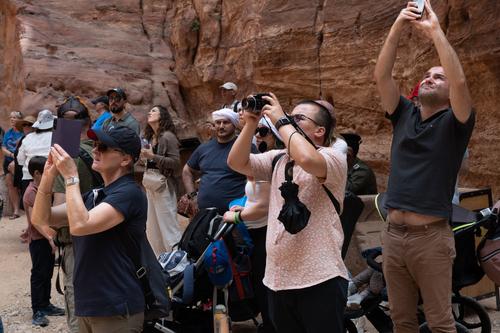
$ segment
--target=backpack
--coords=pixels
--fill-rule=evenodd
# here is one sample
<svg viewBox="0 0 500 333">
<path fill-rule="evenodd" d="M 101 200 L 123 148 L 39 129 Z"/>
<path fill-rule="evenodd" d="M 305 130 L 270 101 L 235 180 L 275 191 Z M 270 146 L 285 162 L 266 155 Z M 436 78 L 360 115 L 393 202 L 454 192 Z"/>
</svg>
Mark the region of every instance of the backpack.
<svg viewBox="0 0 500 333">
<path fill-rule="evenodd" d="M 208 208 L 206 209 L 201 209 L 191 220 L 183 234 L 179 243 L 179 249 L 184 251 L 188 254 L 188 258 L 195 261 L 199 258 L 210 243 L 221 222 L 221 218 L 217 218 L 218 214 L 216 208 Z"/>
<path fill-rule="evenodd" d="M 231 283 L 233 274 L 231 264 L 229 253 L 225 244 L 224 240 L 217 240 L 209 245 L 207 250 L 204 255 L 203 260 L 203 264 L 208 274 L 209 279 L 214 286 L 218 288 L 223 288 Z"/>
</svg>

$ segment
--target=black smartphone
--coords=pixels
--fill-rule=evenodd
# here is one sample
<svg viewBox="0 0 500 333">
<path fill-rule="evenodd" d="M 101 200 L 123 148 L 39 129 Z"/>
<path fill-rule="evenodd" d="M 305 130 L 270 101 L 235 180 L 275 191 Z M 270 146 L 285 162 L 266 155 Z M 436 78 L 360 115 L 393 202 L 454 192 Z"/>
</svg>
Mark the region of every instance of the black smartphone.
<svg viewBox="0 0 500 333">
<path fill-rule="evenodd" d="M 420 19 L 423 15 L 423 14 L 425 6 L 425 0 L 416 0 L 417 4 L 417 8 L 419 15 L 420 13 Z"/>
<path fill-rule="evenodd" d="M 52 135 L 51 147 L 55 144 L 59 144 L 72 158 L 76 158 L 79 154 L 80 143 L 80 139 L 82 127 L 82 123 L 78 120 L 73 120 L 61 118 L 54 119 L 54 129 Z"/>
</svg>

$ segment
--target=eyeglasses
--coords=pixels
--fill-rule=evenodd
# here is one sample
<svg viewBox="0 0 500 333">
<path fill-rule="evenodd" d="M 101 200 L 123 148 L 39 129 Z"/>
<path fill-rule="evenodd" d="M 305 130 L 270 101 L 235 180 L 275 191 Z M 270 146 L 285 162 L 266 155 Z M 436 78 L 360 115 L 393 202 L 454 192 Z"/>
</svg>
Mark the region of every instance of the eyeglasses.
<svg viewBox="0 0 500 333">
<path fill-rule="evenodd" d="M 270 133 L 270 129 L 266 127 L 260 127 L 256 129 L 255 134 L 256 135 L 258 134 L 260 137 L 264 137 L 268 135 Z"/>
<path fill-rule="evenodd" d="M 116 94 L 117 95 L 112 95 L 108 97 L 109 102 L 110 101 L 114 101 L 119 102 L 123 99 L 122 98 L 120 95 Z"/>
<path fill-rule="evenodd" d="M 296 115 L 291 115 L 291 116 L 296 123 L 306 120 L 308 120 L 312 121 L 315 125 L 320 126 L 315 120 L 309 117 L 302 114 L 294 114 Z"/>
<path fill-rule="evenodd" d="M 97 151 L 101 153 L 105 153 L 106 151 L 111 150 L 119 152 L 123 154 L 125 153 L 121 150 L 116 148 L 111 148 L 109 147 L 104 143 L 98 141 L 94 141 L 93 146 L 93 147 L 97 149 Z"/>
</svg>

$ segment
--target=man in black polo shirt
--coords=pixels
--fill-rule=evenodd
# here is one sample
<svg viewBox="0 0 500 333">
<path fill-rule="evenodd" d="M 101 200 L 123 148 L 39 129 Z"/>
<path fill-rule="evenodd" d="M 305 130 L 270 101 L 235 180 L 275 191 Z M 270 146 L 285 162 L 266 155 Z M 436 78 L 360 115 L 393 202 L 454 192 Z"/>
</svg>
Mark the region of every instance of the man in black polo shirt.
<svg viewBox="0 0 500 333">
<path fill-rule="evenodd" d="M 475 117 L 472 111 L 471 100 L 464 73 L 457 56 L 440 27 L 438 19 L 428 0 L 426 0 L 422 19 L 414 1 L 410 2 L 401 12 L 393 25 L 379 56 L 375 70 L 375 76 L 383 108 L 393 125 L 393 138 L 391 152 L 391 166 L 387 192 L 388 223 L 383 235 L 383 257 L 384 273 L 387 283 L 391 315 L 396 332 L 418 332 L 416 309 L 420 294 L 423 301 L 426 319 L 432 332 L 455 332 L 455 325 L 451 310 L 451 292 L 452 264 L 455 256 L 454 239 L 448 222 L 451 214 L 451 203 L 458 171 L 475 123 Z M 401 96 L 398 86 L 392 76 L 398 42 L 404 28 L 410 24 L 434 43 L 442 67 L 433 67 L 428 70 L 420 84 L 419 92 L 420 106 L 416 106 L 409 100 Z"/>
<path fill-rule="evenodd" d="M 118 127 L 108 131 L 91 130 L 88 135 L 95 141 L 93 169 L 100 173 L 104 181 L 104 188 L 81 195 L 77 167 L 73 159 L 57 144 L 52 147 L 39 188 L 33 211 L 33 220 L 42 225 L 68 223 L 73 242 L 75 259 L 74 271 L 75 313 L 79 320 L 79 333 L 129 332 L 142 332 L 144 313 L 144 297 L 140 283 L 135 274 L 134 265 L 126 250 L 128 236 L 138 239 L 145 236 L 147 212 L 147 200 L 145 194 L 135 182 L 132 173 L 133 165 L 140 155 L 141 145 L 139 137 L 129 127 Z M 50 208 L 54 180 L 59 173 L 64 177 L 66 186 L 66 203 Z"/>
<path fill-rule="evenodd" d="M 140 127 L 138 122 L 125 108 L 127 100 L 127 96 L 125 92 L 122 88 L 113 88 L 107 92 L 107 96 L 109 101 L 109 109 L 113 115 L 104 121 L 102 125 L 102 130 L 109 130 L 113 128 L 121 126 L 125 126 L 130 128 L 135 131 L 136 135 L 140 135 Z"/>
</svg>

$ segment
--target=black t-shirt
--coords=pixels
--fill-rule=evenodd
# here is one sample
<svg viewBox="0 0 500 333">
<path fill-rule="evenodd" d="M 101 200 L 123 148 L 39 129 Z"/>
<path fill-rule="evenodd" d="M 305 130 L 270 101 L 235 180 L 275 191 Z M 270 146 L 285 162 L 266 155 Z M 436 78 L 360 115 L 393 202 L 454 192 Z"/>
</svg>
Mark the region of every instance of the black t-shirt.
<svg viewBox="0 0 500 333">
<path fill-rule="evenodd" d="M 450 108 L 438 112 L 422 122 L 420 109 L 402 96 L 395 111 L 392 115 L 386 115 L 392 122 L 394 130 L 391 151 L 391 164 L 388 185 L 386 207 L 393 208 L 438 217 L 449 218 L 451 213 L 451 203 L 458 172 L 475 123 L 475 115 L 473 111 L 465 125 L 457 120 Z"/>
<path fill-rule="evenodd" d="M 140 283 L 135 274 L 134 264 L 127 254 L 123 239 L 127 236 L 125 228 L 138 239 L 145 234 L 147 214 L 147 200 L 145 195 L 135 182 L 132 175 L 125 175 L 115 181 L 99 191 L 94 203 L 93 191 L 88 192 L 82 197 L 88 211 L 102 202 L 106 202 L 122 213 L 124 217 L 124 221 L 111 229 L 95 234 L 83 236 L 73 236 L 75 258 L 74 277 L 75 311 L 77 316 L 112 316 L 138 313 L 144 311 L 144 296 Z"/>
<path fill-rule="evenodd" d="M 193 153 L 187 163 L 190 168 L 201 171 L 201 177 L 197 199 L 199 208 L 217 207 L 221 211 L 226 211 L 230 201 L 244 196 L 244 189 L 246 182 L 246 176 L 232 170 L 227 164 L 227 157 L 236 139 L 226 143 L 219 143 L 215 138 L 208 142 L 199 146 Z M 254 146 L 251 150 L 255 150 Z"/>
</svg>

